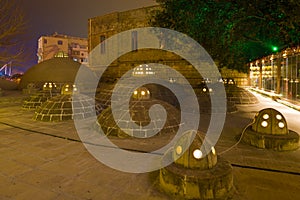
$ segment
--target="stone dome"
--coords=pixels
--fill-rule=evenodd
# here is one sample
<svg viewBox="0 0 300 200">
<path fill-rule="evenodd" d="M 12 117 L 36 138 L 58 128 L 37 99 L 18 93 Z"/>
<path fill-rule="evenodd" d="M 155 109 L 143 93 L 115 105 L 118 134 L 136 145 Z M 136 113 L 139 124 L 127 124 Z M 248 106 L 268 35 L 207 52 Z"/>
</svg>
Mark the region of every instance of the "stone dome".
<svg viewBox="0 0 300 200">
<path fill-rule="evenodd" d="M 171 150 L 166 153 L 162 161 L 169 159 L 171 154 L 174 162 L 160 169 L 159 178 L 159 187 L 165 192 L 174 198 L 185 199 L 201 199 L 205 200 L 218 199 L 229 199 L 233 191 L 233 182 L 232 167 L 227 161 L 220 157 L 217 158 L 215 147 L 208 145 L 205 147 L 201 147 L 204 141 L 205 135 L 199 131 L 186 131 Z"/>
<path fill-rule="evenodd" d="M 65 95 L 60 95 L 53 97 L 49 99 L 36 109 L 34 117 L 35 120 L 46 121 L 60 121 L 71 120 L 75 118 L 78 119 L 83 119 L 92 116 L 95 110 L 97 115 L 101 112 L 102 108 L 96 101 L 94 106 L 92 99 L 86 95 L 78 94 L 74 97 L 70 94 Z M 73 113 L 73 105 L 74 107 L 75 113 Z"/>
<path fill-rule="evenodd" d="M 287 123 L 284 117 L 281 113 L 276 110 L 272 108 L 267 108 L 258 112 L 255 117 L 252 126 L 252 130 L 256 132 L 265 134 L 282 135 L 288 134 L 289 130 L 288 131 Z"/>
<path fill-rule="evenodd" d="M 176 97 L 172 92 L 172 91 L 165 87 L 161 85 L 155 84 L 146 84 L 141 87 L 136 90 L 136 91 L 140 91 L 144 90 L 147 92 L 145 96 L 143 97 L 148 98 L 150 98 L 160 100 L 172 105 L 179 109 L 180 107 L 179 103 Z M 101 83 L 97 90 L 96 99 L 100 102 L 103 107 L 107 108 L 111 103 L 111 98 L 113 90 L 115 85 L 113 84 Z M 183 92 L 184 93 L 180 94 L 183 98 L 187 95 Z M 133 98 L 135 98 L 135 94 L 133 92 Z M 180 86 L 181 85 L 177 86 L 180 87 Z"/>
<path fill-rule="evenodd" d="M 42 62 L 32 67 L 25 72 L 20 82 L 20 83 L 19 87 L 22 89 L 26 88 L 29 83 L 34 83 L 42 88 L 42 84 L 46 82 L 54 82 L 58 84 L 61 83 L 74 83 L 77 73 L 81 65 L 79 62 L 76 62 L 69 58 L 62 58 L 58 57 L 60 58 L 53 58 Z M 87 68 L 82 68 L 84 69 L 84 73 L 87 73 L 87 81 L 88 79 L 89 81 L 88 76 L 91 76 L 91 78 L 95 78 L 92 76 L 94 76 L 92 72 L 86 67 Z"/>
<path fill-rule="evenodd" d="M 180 112 L 176 108 L 169 104 L 165 102 L 158 100 L 154 99 L 150 99 L 146 100 L 145 99 L 141 100 L 131 100 L 130 102 L 129 109 L 121 110 L 118 112 L 119 116 L 123 116 L 124 114 L 129 113 L 132 119 L 137 125 L 142 126 L 147 126 L 151 121 L 157 129 L 156 133 L 162 134 L 167 133 L 176 133 L 179 127 L 180 123 Z M 111 107 L 104 109 L 98 117 L 98 122 L 101 128 L 106 135 L 109 135 L 121 137 L 128 137 L 128 134 L 121 130 L 120 127 L 127 129 L 129 122 L 121 119 L 117 122 L 116 122 L 112 113 Z M 167 118 L 165 124 L 162 124 L 163 120 L 158 114 L 154 113 L 154 117 L 150 118 L 149 113 L 149 108 L 154 104 L 158 104 L 164 107 L 167 113 Z M 132 133 L 132 136 L 143 138 L 144 137 L 149 137 L 153 131 L 153 129 L 145 130 L 141 131 L 140 129 L 133 129 L 129 128 Z M 163 127 L 161 131 L 159 132 L 159 127 Z"/>
<path fill-rule="evenodd" d="M 33 109 L 37 108 L 37 107 L 42 105 L 42 103 L 46 102 L 46 101 L 54 96 L 56 96 L 60 94 L 60 93 L 56 91 L 47 90 L 43 90 L 34 94 L 29 97 L 24 99 L 22 107 L 26 109 Z"/>
<path fill-rule="evenodd" d="M 176 164 L 180 165 L 186 168 L 195 169 L 195 168 L 204 170 L 213 168 L 216 165 L 217 161 L 217 156 L 214 146 L 209 149 L 203 148 L 207 152 L 203 152 L 200 150 L 204 140 L 205 136 L 202 132 L 198 131 L 197 132 L 193 131 L 189 131 L 183 135 L 178 141 L 174 148 L 173 156 Z M 188 149 L 186 149 L 188 145 L 189 145 Z"/>
<path fill-rule="evenodd" d="M 110 106 L 111 104 L 111 99 L 112 93 L 114 86 L 113 84 L 103 83 L 101 83 L 98 87 L 95 96 L 96 100 L 99 101 L 103 108 L 106 108 Z"/>
<path fill-rule="evenodd" d="M 242 134 L 242 140 L 246 143 L 259 148 L 266 149 L 272 149 L 278 151 L 285 151 L 294 150 L 299 148 L 299 134 L 294 131 L 288 129 L 287 123 L 283 115 L 278 111 L 272 108 L 267 108 L 261 110 L 255 115 L 253 123 L 247 126 L 245 130 Z"/>
</svg>

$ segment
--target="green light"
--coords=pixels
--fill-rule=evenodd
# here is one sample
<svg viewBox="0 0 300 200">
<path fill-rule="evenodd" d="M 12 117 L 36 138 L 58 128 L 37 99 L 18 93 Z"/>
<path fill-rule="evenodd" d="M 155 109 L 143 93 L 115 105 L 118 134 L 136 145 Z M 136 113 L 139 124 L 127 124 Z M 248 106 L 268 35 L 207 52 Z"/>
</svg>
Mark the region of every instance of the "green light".
<svg viewBox="0 0 300 200">
<path fill-rule="evenodd" d="M 272 50 L 275 52 L 278 51 L 278 47 L 276 46 L 272 46 Z"/>
</svg>

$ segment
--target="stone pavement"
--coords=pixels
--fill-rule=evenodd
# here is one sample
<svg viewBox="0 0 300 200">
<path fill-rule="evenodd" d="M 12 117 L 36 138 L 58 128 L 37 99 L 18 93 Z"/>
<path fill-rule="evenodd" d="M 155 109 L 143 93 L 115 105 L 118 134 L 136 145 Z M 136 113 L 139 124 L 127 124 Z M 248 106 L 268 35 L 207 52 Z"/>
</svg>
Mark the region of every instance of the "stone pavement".
<svg viewBox="0 0 300 200">
<path fill-rule="evenodd" d="M 54 123 L 33 121 L 33 111 L 24 110 L 21 108 L 23 95 L 17 92 L 6 92 L 0 99 L 0 199 L 17 199 L 21 200 L 34 199 L 56 200 L 57 199 L 66 200 L 70 199 L 89 200 L 123 199 L 128 200 L 147 200 L 180 199 L 176 197 L 170 197 L 160 191 L 157 187 L 157 172 L 138 174 L 125 173 L 109 168 L 97 160 L 85 149 L 78 136 L 72 121 Z M 237 200 L 243 199 L 247 200 L 266 199 L 291 200 L 300 199 L 300 150 L 288 152 L 280 152 L 258 149 L 242 143 L 235 145 L 242 131 L 252 120 L 256 112 L 265 107 L 274 107 L 282 112 L 287 119 L 289 128 L 300 133 L 300 127 L 299 123 L 300 113 L 266 98 L 258 96 L 261 103 L 253 105 L 238 106 L 238 111 L 227 115 L 223 131 L 216 148 L 217 152 L 231 163 L 233 167 L 234 182 L 235 190 L 232 199 Z M 166 136 L 158 136 L 143 142 L 126 139 L 111 139 L 116 143 L 120 143 L 125 149 L 148 150 L 156 146 L 160 146 L 170 139 Z M 209 119 L 205 115 L 202 119 Z"/>
</svg>

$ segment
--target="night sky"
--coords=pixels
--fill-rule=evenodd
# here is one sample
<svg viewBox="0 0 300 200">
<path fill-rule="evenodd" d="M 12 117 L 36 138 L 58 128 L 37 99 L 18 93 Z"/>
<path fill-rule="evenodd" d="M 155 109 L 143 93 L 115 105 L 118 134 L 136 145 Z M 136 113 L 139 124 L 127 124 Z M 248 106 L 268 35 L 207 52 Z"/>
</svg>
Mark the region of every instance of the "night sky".
<svg viewBox="0 0 300 200">
<path fill-rule="evenodd" d="M 37 41 L 40 36 L 45 35 L 50 35 L 55 32 L 72 36 L 84 37 L 87 38 L 88 24 L 88 19 L 97 16 L 117 11 L 123 11 L 147 6 L 156 5 L 155 0 L 21 0 L 20 3 L 24 9 L 28 24 L 28 42 L 27 47 L 31 54 L 30 59 L 31 60 L 26 63 L 25 70 L 37 63 L 37 58 L 36 54 L 37 48 Z"/>
</svg>

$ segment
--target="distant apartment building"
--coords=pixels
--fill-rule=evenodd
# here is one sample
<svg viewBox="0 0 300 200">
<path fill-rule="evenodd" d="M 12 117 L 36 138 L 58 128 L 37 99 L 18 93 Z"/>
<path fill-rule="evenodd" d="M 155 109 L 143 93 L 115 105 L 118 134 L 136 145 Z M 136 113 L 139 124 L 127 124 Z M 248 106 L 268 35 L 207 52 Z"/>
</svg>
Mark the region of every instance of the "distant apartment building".
<svg viewBox="0 0 300 200">
<path fill-rule="evenodd" d="M 87 61 L 88 55 L 88 44 L 87 39 L 83 38 L 69 36 L 56 33 L 52 34 L 54 35 L 46 36 L 41 36 L 38 41 L 38 49 L 37 53 L 38 59 L 38 63 L 50 59 L 54 57 L 69 57 L 75 61 L 76 61 L 83 64 L 87 64 L 88 60 Z"/>
</svg>

